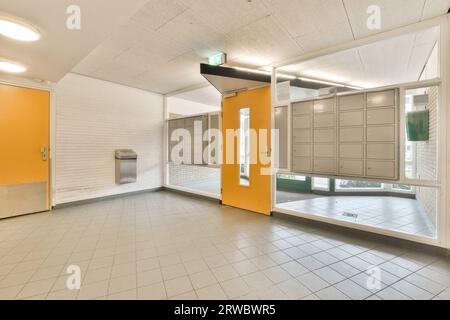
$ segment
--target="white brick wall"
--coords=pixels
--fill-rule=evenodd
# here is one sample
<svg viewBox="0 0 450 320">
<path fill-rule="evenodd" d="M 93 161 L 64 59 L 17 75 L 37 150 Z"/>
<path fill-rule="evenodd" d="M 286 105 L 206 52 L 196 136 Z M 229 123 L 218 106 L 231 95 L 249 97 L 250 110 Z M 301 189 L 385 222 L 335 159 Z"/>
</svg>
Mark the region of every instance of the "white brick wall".
<svg viewBox="0 0 450 320">
<path fill-rule="evenodd" d="M 169 166 L 169 183 L 173 185 L 179 186 L 194 182 L 215 181 L 220 181 L 221 175 L 221 170 L 218 168 L 209 167 L 205 166 L 181 165 L 170 163 Z"/>
<path fill-rule="evenodd" d="M 437 87 L 433 87 L 428 90 L 429 98 L 429 104 L 427 108 L 430 112 L 430 119 L 429 124 L 430 128 L 429 133 L 429 141 L 425 142 L 416 142 L 416 170 L 417 178 L 421 180 L 437 180 L 437 148 L 438 126 L 438 107 L 439 91 Z M 437 191 L 432 188 L 417 188 L 416 196 L 433 222 L 436 224 L 437 210 Z"/>
<path fill-rule="evenodd" d="M 56 144 L 54 152 L 54 165 L 53 172 L 55 176 L 53 188 L 54 196 L 54 204 L 58 204 L 155 188 L 162 186 L 163 99 L 161 95 L 73 74 L 69 74 L 58 83 L 55 90 L 56 126 Z M 138 152 L 138 183 L 119 186 L 115 184 L 115 170 L 114 149 L 131 148 Z"/>
</svg>

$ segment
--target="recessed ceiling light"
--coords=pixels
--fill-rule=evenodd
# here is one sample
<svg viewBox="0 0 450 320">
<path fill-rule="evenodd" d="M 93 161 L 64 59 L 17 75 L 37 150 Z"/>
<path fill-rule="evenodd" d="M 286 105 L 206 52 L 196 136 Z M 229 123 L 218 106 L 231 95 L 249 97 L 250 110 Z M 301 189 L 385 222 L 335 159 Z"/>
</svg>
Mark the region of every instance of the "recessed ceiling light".
<svg viewBox="0 0 450 320">
<path fill-rule="evenodd" d="M 2 71 L 10 73 L 21 73 L 26 71 L 28 69 L 22 65 L 8 61 L 0 60 L 0 71 Z"/>
<path fill-rule="evenodd" d="M 25 23 L 17 21 L 7 18 L 0 17 L 0 34 L 7 37 L 17 40 L 22 41 L 28 41 L 26 42 L 36 41 L 40 39 L 40 32 L 35 28 Z"/>
</svg>

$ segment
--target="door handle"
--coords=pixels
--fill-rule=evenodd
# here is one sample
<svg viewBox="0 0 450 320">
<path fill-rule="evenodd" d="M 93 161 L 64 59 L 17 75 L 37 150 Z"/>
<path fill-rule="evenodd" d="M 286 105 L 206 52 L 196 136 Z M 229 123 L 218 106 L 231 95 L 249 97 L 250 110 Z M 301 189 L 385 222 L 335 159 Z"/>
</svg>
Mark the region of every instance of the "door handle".
<svg viewBox="0 0 450 320">
<path fill-rule="evenodd" d="M 42 158 L 43 161 L 47 161 L 47 148 L 44 144 L 41 148 L 41 152 Z"/>
<path fill-rule="evenodd" d="M 272 153 L 272 149 L 271 148 L 269 149 L 265 152 L 260 152 L 263 154 L 265 154 L 269 159 L 271 157 Z"/>
</svg>

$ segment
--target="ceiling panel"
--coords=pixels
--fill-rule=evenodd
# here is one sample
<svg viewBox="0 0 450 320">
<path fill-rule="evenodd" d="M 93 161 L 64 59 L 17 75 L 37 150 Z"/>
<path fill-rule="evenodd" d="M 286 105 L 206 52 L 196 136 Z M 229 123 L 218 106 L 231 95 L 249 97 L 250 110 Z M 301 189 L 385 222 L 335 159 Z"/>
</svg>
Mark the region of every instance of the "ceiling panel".
<svg viewBox="0 0 450 320">
<path fill-rule="evenodd" d="M 167 23 L 186 11 L 188 8 L 179 1 L 173 0 L 151 0 L 133 17 L 133 21 L 137 24 L 144 27 L 145 30 L 155 31 L 167 24 Z"/>
<path fill-rule="evenodd" d="M 41 38 L 38 42 L 28 43 L 14 41 L 5 37 L 0 37 L 0 57 L 21 63 L 29 68 L 23 76 L 32 79 L 37 79 L 53 81 L 58 81 L 96 47 L 101 43 L 112 33 L 116 31 L 120 24 L 125 22 L 141 8 L 148 0 L 135 0 L 121 1 L 99 0 L 94 1 L 88 0 L 42 0 L 38 1 L 20 0 L 0 0 L 0 15 L 5 15 L 22 19 L 36 26 L 43 33 Z M 66 21 L 69 16 L 66 11 L 70 5 L 78 5 L 81 10 L 81 30 L 69 30 L 66 26 Z M 108 59 L 109 51 L 100 51 L 103 59 Z"/>
<path fill-rule="evenodd" d="M 270 15 L 270 12 L 261 0 L 224 0 L 180 0 L 180 2 L 188 8 L 192 15 L 196 17 L 209 27 L 209 30 L 219 34 L 224 35 L 237 31 L 249 24 L 250 24 L 266 16 Z"/>
<path fill-rule="evenodd" d="M 331 46 L 333 46 L 339 43 L 344 43 L 353 39 L 353 37 L 349 27 L 349 24 L 346 22 L 334 26 L 327 31 L 323 31 L 317 30 L 311 33 L 306 34 L 296 38 L 297 43 L 302 47 L 305 52 L 309 52 L 322 49 Z"/>
<path fill-rule="evenodd" d="M 129 68 L 127 66 L 128 64 L 120 64 L 113 62 L 106 66 L 89 75 L 98 78 L 126 85 L 130 85 L 134 87 L 155 92 L 163 92 L 174 91 L 178 88 L 184 88 L 186 83 L 206 83 L 206 80 L 200 75 L 197 57 L 191 53 L 187 53 L 172 60 L 159 64 L 150 64 L 145 67 Z"/>
<path fill-rule="evenodd" d="M 213 87 L 213 86 L 209 85 L 203 88 L 192 90 L 176 95 L 176 97 L 182 99 L 191 101 L 199 103 L 216 107 L 220 107 L 222 98 L 221 94 Z"/>
<path fill-rule="evenodd" d="M 439 36 L 439 28 L 431 28 L 418 32 L 404 35 L 390 39 L 320 57 L 294 65 L 282 68 L 281 70 L 287 72 L 294 73 L 300 76 L 318 78 L 358 86 L 370 88 L 408 82 L 417 81 Z"/>
<path fill-rule="evenodd" d="M 219 51 L 227 52 L 229 65 L 248 67 L 261 67 L 305 53 L 331 46 L 373 33 L 383 31 L 446 13 L 450 0 L 266 0 L 165 0 L 151 0 L 115 33 L 75 68 L 76 72 L 161 93 L 168 93 L 205 82 L 199 73 L 199 63 L 205 62 L 208 56 Z M 339 60 L 337 66 L 333 59 L 322 58 L 319 65 L 308 66 L 308 71 L 317 74 L 320 69 L 322 75 L 361 81 L 362 77 L 356 75 L 365 73 L 360 52 L 347 52 L 333 58 Z M 367 6 L 377 3 L 382 9 L 382 30 L 371 31 L 366 28 Z M 428 39 L 429 35 L 417 35 L 415 53 L 410 55 L 411 64 L 421 60 L 420 52 L 428 50 L 429 44 L 419 49 L 420 44 Z M 367 62 L 372 58 L 366 55 Z M 409 43 L 410 51 L 414 45 Z"/>
<path fill-rule="evenodd" d="M 450 0 L 363 0 L 343 0 L 345 4 L 354 34 L 356 39 L 384 31 L 390 30 L 444 14 L 447 12 L 450 6 Z M 381 11 L 381 30 L 370 30 L 367 26 L 367 21 L 369 17 L 367 10 L 370 5 L 376 5 L 380 7 Z"/>
<path fill-rule="evenodd" d="M 450 0 L 427 0 L 425 5 L 422 19 L 424 20 L 427 19 L 435 17 L 443 14 L 449 10 L 450 6 Z"/>
<path fill-rule="evenodd" d="M 295 55 L 301 53 L 301 49 L 296 42 L 285 33 L 282 30 L 271 16 L 267 16 L 244 27 L 239 30 L 227 35 L 226 39 L 225 52 L 229 52 L 229 60 L 235 63 L 258 67 L 270 64 L 271 62 L 282 59 L 288 54 Z"/>
<path fill-rule="evenodd" d="M 319 0 L 315 1 L 301 0 L 263 0 L 265 1 L 275 17 L 282 23 L 293 37 L 297 37 L 316 31 L 327 31 L 334 26 L 340 25 L 347 22 L 345 9 L 341 0 Z"/>
</svg>

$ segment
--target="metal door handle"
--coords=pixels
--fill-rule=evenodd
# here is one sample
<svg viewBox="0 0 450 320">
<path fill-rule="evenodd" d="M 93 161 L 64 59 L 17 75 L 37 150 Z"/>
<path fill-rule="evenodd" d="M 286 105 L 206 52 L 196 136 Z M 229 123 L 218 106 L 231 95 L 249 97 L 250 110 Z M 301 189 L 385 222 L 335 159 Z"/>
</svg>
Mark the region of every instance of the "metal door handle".
<svg viewBox="0 0 450 320">
<path fill-rule="evenodd" d="M 47 161 L 47 148 L 44 144 L 41 148 L 41 152 L 42 158 L 43 161 Z"/>
</svg>

